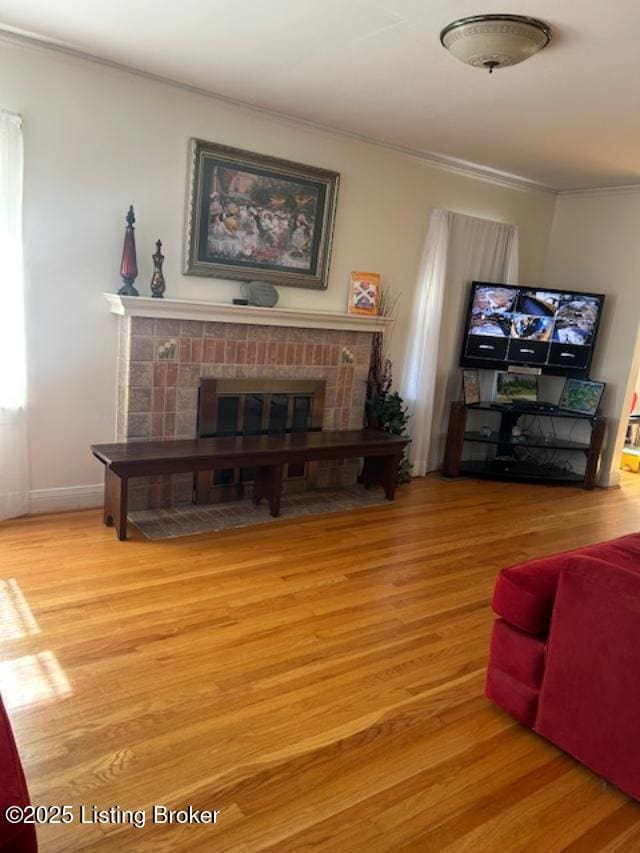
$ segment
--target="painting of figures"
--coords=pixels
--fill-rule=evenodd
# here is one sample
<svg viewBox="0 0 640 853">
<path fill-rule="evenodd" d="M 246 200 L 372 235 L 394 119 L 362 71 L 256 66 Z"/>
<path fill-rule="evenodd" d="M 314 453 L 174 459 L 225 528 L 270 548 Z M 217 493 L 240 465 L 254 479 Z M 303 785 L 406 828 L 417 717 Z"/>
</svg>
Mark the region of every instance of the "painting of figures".
<svg viewBox="0 0 640 853">
<path fill-rule="evenodd" d="M 339 175 L 335 173 L 194 140 L 195 154 L 190 208 L 188 212 L 187 255 L 185 269 L 186 273 L 244 280 L 259 279 L 275 284 L 326 289 Z"/>
</svg>

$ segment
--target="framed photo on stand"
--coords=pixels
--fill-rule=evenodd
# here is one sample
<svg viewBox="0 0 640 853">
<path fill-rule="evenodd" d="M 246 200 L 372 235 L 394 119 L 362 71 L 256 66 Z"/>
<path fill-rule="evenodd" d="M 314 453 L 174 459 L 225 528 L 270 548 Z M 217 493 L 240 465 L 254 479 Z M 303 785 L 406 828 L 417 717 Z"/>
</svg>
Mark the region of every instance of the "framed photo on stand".
<svg viewBox="0 0 640 853">
<path fill-rule="evenodd" d="M 380 275 L 376 273 L 355 271 L 351 273 L 350 280 L 348 307 L 348 313 L 373 316 L 377 316 L 379 309 Z"/>
<path fill-rule="evenodd" d="M 514 373 L 498 372 L 497 377 L 497 388 L 495 402 L 502 404 L 511 404 L 515 400 L 525 400 L 535 402 L 538 400 L 538 381 L 536 375 Z"/>
<path fill-rule="evenodd" d="M 474 405 L 481 403 L 480 386 L 480 378 L 478 369 L 462 369 L 463 391 L 463 400 L 466 405 Z"/>
</svg>

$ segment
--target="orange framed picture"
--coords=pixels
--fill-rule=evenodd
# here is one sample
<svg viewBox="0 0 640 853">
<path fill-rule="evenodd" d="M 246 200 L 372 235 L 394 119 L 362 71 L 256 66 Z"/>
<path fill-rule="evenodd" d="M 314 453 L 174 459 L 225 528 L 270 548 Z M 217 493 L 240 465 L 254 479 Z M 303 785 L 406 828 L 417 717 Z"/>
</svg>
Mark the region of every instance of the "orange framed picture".
<svg viewBox="0 0 640 853">
<path fill-rule="evenodd" d="M 377 315 L 379 307 L 380 275 L 376 273 L 368 272 L 355 271 L 351 273 L 350 282 L 348 308 L 348 313 L 373 316 Z"/>
</svg>

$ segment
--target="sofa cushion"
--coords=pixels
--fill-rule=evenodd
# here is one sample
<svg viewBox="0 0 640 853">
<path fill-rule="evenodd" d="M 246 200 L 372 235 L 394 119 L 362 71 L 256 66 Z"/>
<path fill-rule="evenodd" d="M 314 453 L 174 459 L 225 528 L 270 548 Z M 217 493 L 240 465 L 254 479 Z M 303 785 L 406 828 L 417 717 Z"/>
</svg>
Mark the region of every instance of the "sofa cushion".
<svg viewBox="0 0 640 853">
<path fill-rule="evenodd" d="M 504 569 L 499 573 L 494 592 L 493 607 L 496 613 L 508 622 L 526 632 L 543 635 L 548 632 L 559 576 L 562 571 L 576 565 L 576 560 L 583 556 L 592 557 L 640 574 L 640 534 L 632 534 L 617 539 L 531 561 Z"/>
<path fill-rule="evenodd" d="M 499 668 L 490 663 L 487 669 L 485 692 L 486 696 L 510 715 L 529 728 L 533 727 L 536 717 L 538 705 L 539 692 L 535 689 L 524 684 Z"/>
<path fill-rule="evenodd" d="M 37 850 L 37 845 L 33 825 L 18 824 L 14 825 L 6 821 L 5 812 L 8 806 L 13 805 L 24 806 L 29 803 L 29 797 L 21 765 L 6 712 L 0 699 L 0 850 L 25 853 Z"/>
<path fill-rule="evenodd" d="M 640 740 L 637 735 L 640 716 L 640 682 L 637 677 L 640 660 L 640 573 L 636 564 L 632 569 L 589 557 L 583 557 L 575 567 L 563 573 L 559 583 L 548 646 L 548 652 L 535 730 L 634 798 L 640 799 Z"/>
<path fill-rule="evenodd" d="M 495 620 L 492 634 L 490 660 L 492 664 L 527 686 L 538 689 L 542 682 L 545 659 L 545 641 L 541 638 L 522 631 L 510 625 L 502 619 Z"/>
</svg>

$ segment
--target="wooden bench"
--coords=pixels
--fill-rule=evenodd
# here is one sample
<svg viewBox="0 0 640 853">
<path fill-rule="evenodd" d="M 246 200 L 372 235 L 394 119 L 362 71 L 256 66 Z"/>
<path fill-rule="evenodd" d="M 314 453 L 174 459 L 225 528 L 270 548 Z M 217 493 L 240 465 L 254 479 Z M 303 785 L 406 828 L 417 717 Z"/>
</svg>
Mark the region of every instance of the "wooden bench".
<svg viewBox="0 0 640 853">
<path fill-rule="evenodd" d="M 127 531 L 128 482 L 131 477 L 165 475 L 242 467 L 256 468 L 253 498 L 255 504 L 267 497 L 272 516 L 279 516 L 284 466 L 290 463 L 364 457 L 363 482 L 367 488 L 376 482 L 383 485 L 387 499 L 393 500 L 398 462 L 409 439 L 376 430 L 356 430 L 352 431 L 331 431 L 186 440 L 152 441 L 92 445 L 91 452 L 105 467 L 104 523 L 108 526 L 115 525 L 119 540 L 125 540 Z"/>
</svg>

